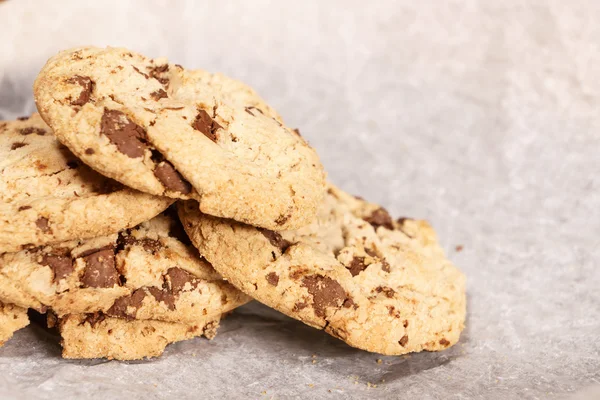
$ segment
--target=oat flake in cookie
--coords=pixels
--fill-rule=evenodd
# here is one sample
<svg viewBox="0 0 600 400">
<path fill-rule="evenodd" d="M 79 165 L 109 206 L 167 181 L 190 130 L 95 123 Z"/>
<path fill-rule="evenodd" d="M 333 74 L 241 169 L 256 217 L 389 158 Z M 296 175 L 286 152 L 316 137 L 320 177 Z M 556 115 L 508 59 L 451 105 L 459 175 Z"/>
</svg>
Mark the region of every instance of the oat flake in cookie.
<svg viewBox="0 0 600 400">
<path fill-rule="evenodd" d="M 172 200 L 135 191 L 97 173 L 78 160 L 67 148 L 60 144 L 37 113 L 16 121 L 0 121 L 0 253 L 17 251 L 23 248 L 62 241 L 108 234 L 134 226 L 153 217 L 168 207 Z"/>
<path fill-rule="evenodd" d="M 192 200 L 179 205 L 179 213 L 187 233 L 200 251 L 229 282 L 261 302 L 309 325 L 321 329 L 355 347 L 382 354 L 395 355 L 425 350 L 432 351 L 442 350 L 456 343 L 464 326 L 466 308 L 465 277 L 445 256 L 437 241 L 434 231 L 426 222 L 403 218 L 394 221 L 385 209 L 349 195 L 331 185 L 315 220 L 311 225 L 295 231 L 273 232 L 201 214 Z"/>
<path fill-rule="evenodd" d="M 248 86 L 221 75 L 198 70 L 186 70 L 163 59 L 153 59 L 119 48 L 81 48 L 62 52 L 50 59 L 40 73 L 34 85 L 34 95 L 42 117 L 55 131 L 58 138 L 87 164 L 96 170 L 133 188 L 152 194 L 199 201 L 200 209 L 205 213 L 275 230 L 293 229 L 308 224 L 314 217 L 325 190 L 324 171 L 316 153 L 297 132 L 285 126 L 279 116 Z"/>
</svg>

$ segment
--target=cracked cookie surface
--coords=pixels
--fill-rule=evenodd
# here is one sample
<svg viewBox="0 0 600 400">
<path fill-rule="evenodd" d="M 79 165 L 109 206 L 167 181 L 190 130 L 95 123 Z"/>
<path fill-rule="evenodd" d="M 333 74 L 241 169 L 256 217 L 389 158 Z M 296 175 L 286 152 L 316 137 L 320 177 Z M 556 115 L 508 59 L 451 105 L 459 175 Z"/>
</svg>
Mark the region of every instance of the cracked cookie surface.
<svg viewBox="0 0 600 400">
<path fill-rule="evenodd" d="M 432 351 L 442 350 L 456 343 L 464 326 L 466 308 L 465 277 L 445 256 L 437 241 L 435 233 L 427 222 L 403 218 L 394 221 L 387 211 L 381 207 L 350 195 L 330 185 L 315 221 L 310 225 L 295 231 L 275 232 L 201 214 L 192 200 L 178 205 L 178 210 L 184 226 L 194 244 L 222 275 L 238 288 L 261 302 L 311 326 L 321 329 L 355 347 L 382 354 L 395 355 L 425 350 Z"/>
<path fill-rule="evenodd" d="M 248 86 L 219 74 L 213 74 L 199 70 L 187 70 L 164 59 L 150 59 L 125 49 L 111 48 L 81 48 L 62 52 L 50 59 L 40 73 L 34 85 L 36 103 L 44 120 L 54 129 L 58 138 L 87 164 L 98 171 L 131 187 L 151 194 L 198 200 L 200 209 L 205 213 L 275 230 L 294 229 L 308 224 L 314 217 L 325 190 L 324 171 L 316 153 L 302 138 L 297 131 L 286 127 L 279 116 Z"/>
<path fill-rule="evenodd" d="M 5 342 L 11 338 L 16 331 L 23 328 L 29 324 L 29 320 L 26 309 L 13 305 L 0 302 L 0 347 L 4 345 Z"/>
<path fill-rule="evenodd" d="M 220 315 L 250 301 L 248 297 L 223 280 L 207 261 L 203 259 L 189 242 L 176 216 L 171 216 L 168 211 L 131 229 L 112 235 L 33 248 L 14 253 L 0 254 L 0 301 L 43 311 L 49 308 L 60 317 L 69 314 L 81 314 L 101 312 L 107 316 L 131 320 L 158 320 L 190 324 Z"/>
<path fill-rule="evenodd" d="M 15 121 L 0 121 L 0 253 L 20 250 L 31 244 L 38 245 L 107 234 L 134 226 L 157 215 L 172 203 L 171 199 L 151 195 L 128 188 L 99 174 L 81 162 L 64 146 L 60 144 L 37 113 Z"/>
</svg>

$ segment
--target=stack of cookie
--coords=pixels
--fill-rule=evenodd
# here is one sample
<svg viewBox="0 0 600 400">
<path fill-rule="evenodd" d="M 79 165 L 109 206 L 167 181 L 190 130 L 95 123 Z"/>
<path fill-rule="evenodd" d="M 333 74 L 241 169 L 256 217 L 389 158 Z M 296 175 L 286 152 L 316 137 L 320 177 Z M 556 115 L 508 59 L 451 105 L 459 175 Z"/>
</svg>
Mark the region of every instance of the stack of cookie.
<svg viewBox="0 0 600 400">
<path fill-rule="evenodd" d="M 0 124 L 1 179 L 0 232 L 0 343 L 27 323 L 27 308 L 47 314 L 49 325 L 59 327 L 64 357 L 134 359 L 160 355 L 168 343 L 201 335 L 212 338 L 223 315 L 254 299 L 363 350 L 392 355 L 416 351 L 445 349 L 458 341 L 465 319 L 465 278 L 446 258 L 427 222 L 403 218 L 394 221 L 384 208 L 345 193 L 327 182 L 316 152 L 292 128 L 248 86 L 218 74 L 186 69 L 162 59 L 150 59 L 124 49 L 81 48 L 62 52 L 48 61 L 35 82 L 34 95 L 40 115 Z"/>
</svg>

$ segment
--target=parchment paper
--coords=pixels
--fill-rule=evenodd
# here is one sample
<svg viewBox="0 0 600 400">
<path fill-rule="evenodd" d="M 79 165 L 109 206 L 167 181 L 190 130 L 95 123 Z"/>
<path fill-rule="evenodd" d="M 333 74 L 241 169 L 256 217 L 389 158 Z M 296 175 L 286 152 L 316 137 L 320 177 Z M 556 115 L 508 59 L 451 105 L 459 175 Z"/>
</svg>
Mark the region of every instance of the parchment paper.
<svg viewBox="0 0 600 400">
<path fill-rule="evenodd" d="M 152 56 L 163 55 L 184 66 L 223 72 L 251 84 L 318 149 L 332 181 L 347 190 L 384 205 L 394 214 L 429 219 L 434 225 L 449 256 L 468 276 L 469 316 L 460 344 L 444 352 L 388 358 L 356 350 L 335 339 L 255 303 L 226 319 L 215 340 L 197 339 L 170 346 L 164 356 L 150 362 L 62 361 L 56 338 L 34 327 L 23 330 L 0 351 L 0 398 L 235 399 L 239 398 L 536 399 L 560 397 L 585 389 L 579 398 L 598 398 L 598 389 L 585 388 L 600 381 L 600 3 L 593 1 L 471 1 L 239 1 L 43 1 L 13 0 L 0 4 L 0 116 L 7 120 L 33 111 L 31 84 L 44 61 L 60 49 L 85 44 L 125 46 Z"/>
</svg>

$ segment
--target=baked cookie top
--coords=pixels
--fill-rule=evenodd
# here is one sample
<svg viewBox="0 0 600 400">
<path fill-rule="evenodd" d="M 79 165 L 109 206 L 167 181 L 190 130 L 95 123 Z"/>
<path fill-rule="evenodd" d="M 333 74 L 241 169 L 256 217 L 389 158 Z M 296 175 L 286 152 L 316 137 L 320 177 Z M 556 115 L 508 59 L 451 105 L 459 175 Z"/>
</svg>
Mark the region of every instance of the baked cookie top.
<svg viewBox="0 0 600 400">
<path fill-rule="evenodd" d="M 99 174 L 81 162 L 64 146 L 60 144 L 37 113 L 29 117 L 14 121 L 0 121 L 0 253 L 20 250 L 28 245 L 37 245 L 108 234 L 134 226 L 157 215 L 172 203 L 172 199 L 147 194 L 126 187 Z"/>
<path fill-rule="evenodd" d="M 394 221 L 385 209 L 330 186 L 315 221 L 310 225 L 295 231 L 275 232 L 201 214 L 192 200 L 179 205 L 179 214 L 189 236 L 200 251 L 225 278 L 238 288 L 261 302 L 309 325 L 321 329 L 355 347 L 383 354 L 394 355 L 424 350 L 434 351 L 444 349 L 456 343 L 463 328 L 466 310 L 465 277 L 445 256 L 436 239 L 435 233 L 427 222 L 403 218 Z"/>
<path fill-rule="evenodd" d="M 191 323 L 229 311 L 249 301 L 248 297 L 223 280 L 189 242 L 176 217 L 172 217 L 166 212 L 132 229 L 124 230 L 119 233 L 92 239 L 66 242 L 0 255 L 0 301 L 12 303 L 20 306 L 44 311 L 49 307 L 57 316 L 101 312 L 109 316 L 127 319 L 148 319 L 187 323 Z"/>
<path fill-rule="evenodd" d="M 308 224 L 314 217 L 325 190 L 324 171 L 316 153 L 300 136 L 298 132 L 285 126 L 279 116 L 248 86 L 219 74 L 213 74 L 199 70 L 187 70 L 164 59 L 151 59 L 121 48 L 94 48 L 89 47 L 64 51 L 50 59 L 41 71 L 34 85 L 36 103 L 44 120 L 52 127 L 60 141 L 92 168 L 133 188 L 152 194 L 199 201 L 200 209 L 205 213 L 275 230 L 294 229 Z"/>
</svg>

